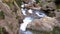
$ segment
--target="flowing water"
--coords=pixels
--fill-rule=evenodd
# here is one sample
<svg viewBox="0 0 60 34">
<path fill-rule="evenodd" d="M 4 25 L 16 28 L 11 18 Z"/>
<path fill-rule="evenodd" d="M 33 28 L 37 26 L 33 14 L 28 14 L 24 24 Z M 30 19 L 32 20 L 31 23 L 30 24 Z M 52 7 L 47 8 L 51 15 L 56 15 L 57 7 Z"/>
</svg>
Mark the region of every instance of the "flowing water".
<svg viewBox="0 0 60 34">
<path fill-rule="evenodd" d="M 20 24 L 20 27 L 19 34 L 34 34 L 32 32 L 28 30 L 27 32 L 26 29 L 26 28 L 29 23 L 33 21 L 32 20 L 36 19 L 37 18 L 33 18 L 35 17 L 30 15 L 28 17 L 26 13 L 27 12 L 31 14 L 36 14 L 38 18 L 39 17 L 40 18 L 45 16 L 45 13 L 41 12 L 43 11 L 38 10 L 28 9 L 23 6 L 28 4 L 22 4 L 21 7 L 22 7 L 21 10 L 23 15 L 26 16 L 23 20 L 23 23 Z M 36 0 L 32 0 L 34 1 Z M 30 1 L 29 3 L 31 3 Z"/>
<path fill-rule="evenodd" d="M 34 16 L 28 16 L 24 18 L 23 21 L 23 22 L 20 26 L 20 34 L 32 34 L 32 32 L 30 31 L 26 31 L 26 28 L 29 23 L 33 21 L 31 20 L 34 20 Z M 40 17 L 44 17 L 46 15 L 44 13 L 37 11 L 34 13 L 39 16 Z M 24 8 L 22 11 L 23 15 L 27 15 L 26 12 L 26 10 Z M 32 11 L 34 10 L 29 9 L 28 11 L 29 13 L 33 13 Z"/>
<path fill-rule="evenodd" d="M 25 14 L 26 16 L 26 10 L 28 9 L 24 9 L 22 8 L 21 10 L 24 16 Z"/>
<path fill-rule="evenodd" d="M 34 17 L 31 17 L 31 16 L 26 17 L 23 19 L 23 23 L 20 25 L 20 31 L 19 31 L 19 34 L 60 34 L 60 28 L 57 27 L 56 28 L 55 27 L 53 31 L 50 32 L 46 32 L 46 31 L 35 31 L 35 30 L 26 30 L 27 24 L 29 24 L 32 20 L 34 20 Z M 41 12 L 38 11 L 35 11 L 35 14 L 37 14 L 39 17 L 44 17 L 45 16 L 45 14 Z M 29 10 L 30 13 L 33 13 L 31 9 Z M 22 14 L 25 15 L 25 14 L 27 15 L 26 12 Z M 22 12 L 24 12 L 23 10 Z M 30 11 L 31 11 L 31 12 Z"/>
<path fill-rule="evenodd" d="M 26 31 L 27 24 L 29 24 L 33 19 L 30 17 L 26 17 L 23 21 L 23 23 L 21 25 L 20 30 L 25 31 Z"/>
<path fill-rule="evenodd" d="M 26 31 L 27 24 L 28 24 L 34 19 L 30 17 L 25 17 L 25 20 L 24 18 L 23 22 L 20 27 L 20 34 L 32 34 L 32 32 L 28 31 Z"/>
</svg>

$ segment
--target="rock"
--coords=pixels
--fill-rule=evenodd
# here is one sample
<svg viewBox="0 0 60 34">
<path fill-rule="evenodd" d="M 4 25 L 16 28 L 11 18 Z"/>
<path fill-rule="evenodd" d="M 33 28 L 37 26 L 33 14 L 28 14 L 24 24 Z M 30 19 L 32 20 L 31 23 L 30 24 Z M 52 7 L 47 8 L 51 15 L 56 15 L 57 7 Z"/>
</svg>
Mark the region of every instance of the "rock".
<svg viewBox="0 0 60 34">
<path fill-rule="evenodd" d="M 60 17 L 60 9 L 54 11 L 56 15 L 56 17 Z"/>
<path fill-rule="evenodd" d="M 50 10 L 56 9 L 56 6 L 54 2 L 51 2 L 47 4 L 48 8 L 50 8 Z"/>
<path fill-rule="evenodd" d="M 2 34 L 3 32 L 5 33 L 6 32 L 10 34 L 13 34 L 13 32 L 10 30 L 10 28 L 8 27 L 7 22 L 5 20 L 0 20 L 0 26 L 5 29 L 5 32 L 4 31 L 2 31 Z M 3 30 L 3 29 L 2 29 Z"/>
<path fill-rule="evenodd" d="M 50 17 L 55 17 L 56 16 L 54 11 L 47 11 L 49 12 L 48 15 Z"/>
<path fill-rule="evenodd" d="M 4 21 L 6 21 L 2 23 L 1 21 L 2 24 L 0 26 L 2 25 L 6 30 L 6 32 L 7 30 L 9 34 L 17 34 L 18 28 L 18 20 L 16 18 L 16 14 L 14 12 L 12 15 L 12 11 L 8 5 L 4 3 L 0 2 L 0 8 L 4 13 L 5 18 Z M 4 25 L 6 26 L 3 26 Z"/>
<path fill-rule="evenodd" d="M 56 19 L 49 17 L 45 16 L 47 17 L 44 17 L 40 19 L 36 19 L 32 21 L 32 22 L 28 24 L 27 28 L 34 30 L 46 31 L 52 31 L 55 25 L 56 26 L 57 26 L 57 22 Z"/>
<path fill-rule="evenodd" d="M 0 0 L 1 3 L 3 1 L 1 0 Z"/>
<path fill-rule="evenodd" d="M 60 9 L 56 10 L 55 11 L 56 19 L 57 19 L 59 23 L 60 23 Z M 59 25 L 58 23 L 58 27 L 60 27 L 60 24 Z"/>
<path fill-rule="evenodd" d="M 47 10 L 51 11 L 57 8 L 56 7 L 56 6 L 54 2 L 49 2 L 51 3 L 48 3 L 42 6 L 42 10 Z"/>
<path fill-rule="evenodd" d="M 6 15 L 5 14 L 5 19 L 4 19 L 6 22 L 8 29 L 10 29 L 13 33 L 11 34 L 17 34 L 18 29 L 18 25 L 19 25 L 18 21 L 13 14 L 14 17 L 13 18 L 9 17 Z M 11 33 L 9 32 L 8 32 L 9 34 Z M 6 28 L 6 30 L 7 30 L 7 29 Z M 15 31 L 15 29 L 16 29 L 16 30 Z"/>
<path fill-rule="evenodd" d="M 4 14 L 10 17 L 13 17 L 12 13 L 11 15 L 12 11 L 13 10 L 10 10 L 10 7 L 6 4 L 1 2 L 0 4 L 0 8 L 4 13 Z M 8 15 L 8 14 L 9 14 L 10 15 Z"/>
<path fill-rule="evenodd" d="M 51 17 L 55 17 L 55 15 L 54 11 L 56 10 L 56 6 L 54 2 L 47 3 L 47 2 L 43 5 L 42 5 L 41 9 L 44 10 L 44 11 L 47 15 Z"/>
</svg>

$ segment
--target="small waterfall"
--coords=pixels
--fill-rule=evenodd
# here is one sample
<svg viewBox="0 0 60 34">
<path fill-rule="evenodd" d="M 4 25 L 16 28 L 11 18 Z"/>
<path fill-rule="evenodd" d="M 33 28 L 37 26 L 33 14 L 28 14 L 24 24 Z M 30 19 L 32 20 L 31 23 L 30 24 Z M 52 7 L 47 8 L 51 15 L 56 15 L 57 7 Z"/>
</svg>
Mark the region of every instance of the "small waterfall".
<svg viewBox="0 0 60 34">
<path fill-rule="evenodd" d="M 20 34 L 32 34 L 32 32 L 29 31 L 26 31 L 26 28 L 29 23 L 32 22 L 32 20 L 34 20 L 34 17 L 31 17 L 31 16 L 26 17 L 23 19 L 23 23 L 20 25 Z M 37 14 L 39 17 L 44 17 L 46 15 L 43 12 L 36 11 L 35 14 Z M 33 13 L 31 9 L 29 10 L 30 13 Z M 23 12 L 23 11 L 22 12 Z M 31 12 L 30 12 L 31 11 Z"/>
<path fill-rule="evenodd" d="M 23 15 L 26 16 L 23 20 L 23 22 L 24 23 L 20 24 L 20 29 L 19 34 L 34 34 L 32 32 L 28 31 L 26 31 L 26 28 L 29 23 L 33 21 L 32 20 L 36 19 L 37 18 L 33 18 L 35 17 L 30 15 L 28 17 L 26 13 L 27 11 L 31 14 L 35 14 L 39 17 L 44 17 L 46 15 L 44 13 L 39 10 L 34 9 L 36 10 L 35 11 L 32 9 L 28 9 L 23 6 L 28 4 L 24 4 L 20 6 L 22 7 L 21 10 Z M 36 0 L 32 0 L 34 1 Z M 29 3 L 30 3 L 30 2 L 29 1 Z"/>
<path fill-rule="evenodd" d="M 23 21 L 23 23 L 21 25 L 20 30 L 25 31 L 26 31 L 27 24 L 29 24 L 33 19 L 30 17 L 26 17 Z"/>
<path fill-rule="evenodd" d="M 20 34 L 32 34 L 32 32 L 28 31 L 26 31 L 27 24 L 28 24 L 34 19 L 30 17 L 26 17 L 23 21 L 23 22 L 20 27 Z"/>
<path fill-rule="evenodd" d="M 32 34 L 32 32 L 28 31 L 26 31 L 26 28 L 29 23 L 33 21 L 31 20 L 34 20 L 34 15 L 33 17 L 29 16 L 28 16 L 24 18 L 23 21 L 23 22 L 20 26 L 20 32 L 18 33 L 23 34 Z M 38 16 L 40 17 L 44 17 L 46 15 L 42 12 L 38 11 L 33 12 L 33 11 L 34 10 L 30 9 L 27 11 L 30 13 L 34 13 Z M 24 8 L 22 11 L 23 15 L 26 15 L 26 12 Z M 25 12 L 24 13 L 24 11 L 25 11 Z"/>
</svg>

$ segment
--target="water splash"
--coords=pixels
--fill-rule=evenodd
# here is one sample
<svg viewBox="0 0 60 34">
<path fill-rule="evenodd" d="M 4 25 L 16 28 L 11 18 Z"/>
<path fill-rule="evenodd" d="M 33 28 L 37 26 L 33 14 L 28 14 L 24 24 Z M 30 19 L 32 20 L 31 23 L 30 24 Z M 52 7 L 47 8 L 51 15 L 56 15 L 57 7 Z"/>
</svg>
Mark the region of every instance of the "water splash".
<svg viewBox="0 0 60 34">
<path fill-rule="evenodd" d="M 40 17 L 44 17 L 46 15 L 44 13 L 40 12 L 36 12 L 36 14 Z"/>
<path fill-rule="evenodd" d="M 34 20 L 34 15 L 33 17 L 29 16 L 27 18 L 26 14 L 27 15 L 26 13 L 27 11 L 32 14 L 35 14 L 40 17 L 44 17 L 45 15 L 45 14 L 39 11 L 35 10 L 35 11 L 32 9 L 27 10 L 24 6 L 24 5 L 28 5 L 24 3 L 24 4 L 20 6 L 22 7 L 21 10 L 24 16 L 26 16 L 24 20 L 23 18 L 23 22 L 20 26 L 20 29 L 19 34 L 32 34 L 32 32 L 28 31 L 26 31 L 26 28 L 29 23 L 32 22 L 33 18 Z M 33 3 L 34 2 L 29 2 L 29 4 Z M 35 2 L 37 1 L 33 0 L 31 0 Z M 34 12 L 33 13 L 33 11 L 34 11 Z"/>
<path fill-rule="evenodd" d="M 33 13 L 33 10 L 31 9 L 28 10 L 29 13 Z"/>
<path fill-rule="evenodd" d="M 21 10 L 24 16 L 25 14 L 26 16 L 26 10 L 28 9 L 25 9 L 21 8 Z"/>
<path fill-rule="evenodd" d="M 27 18 L 26 16 L 24 20 L 23 18 L 23 22 L 20 26 L 20 28 L 21 34 L 32 34 L 32 32 L 26 31 L 26 28 L 29 23 L 32 22 L 33 18 L 34 20 L 34 16 L 30 17 L 32 16 L 28 16 Z M 31 9 L 29 9 L 28 12 L 32 14 L 33 14 L 33 13 L 39 16 L 40 17 L 44 17 L 45 15 L 46 14 L 40 11 L 36 11 L 32 12 L 34 11 Z M 28 15 L 26 13 L 26 9 L 22 9 L 23 16 L 24 15 Z"/>
<path fill-rule="evenodd" d="M 22 7 L 23 8 L 24 8 L 24 4 L 20 6 Z"/>
<path fill-rule="evenodd" d="M 20 27 L 20 30 L 25 31 L 26 31 L 26 28 L 29 23 L 33 20 L 34 16 L 33 17 L 29 16 L 30 17 L 25 17 L 25 20 L 24 18 L 23 22 Z M 35 14 L 36 14 L 40 17 L 44 17 L 46 15 L 44 13 L 39 11 L 35 11 L 34 15 Z M 27 14 L 25 13 L 26 11 L 25 12 L 26 8 L 25 10 L 23 8 L 23 11 L 22 11 L 25 16 Z M 32 9 L 31 10 L 30 8 L 28 12 L 33 14 Z"/>
<path fill-rule="evenodd" d="M 23 21 L 23 22 L 20 27 L 20 30 L 25 31 L 26 31 L 26 28 L 29 23 L 33 20 L 31 17 L 26 17 Z"/>
<path fill-rule="evenodd" d="M 42 11 L 37 9 L 35 10 L 36 9 L 33 10 L 35 14 L 39 17 L 43 17 L 47 15 Z"/>
</svg>

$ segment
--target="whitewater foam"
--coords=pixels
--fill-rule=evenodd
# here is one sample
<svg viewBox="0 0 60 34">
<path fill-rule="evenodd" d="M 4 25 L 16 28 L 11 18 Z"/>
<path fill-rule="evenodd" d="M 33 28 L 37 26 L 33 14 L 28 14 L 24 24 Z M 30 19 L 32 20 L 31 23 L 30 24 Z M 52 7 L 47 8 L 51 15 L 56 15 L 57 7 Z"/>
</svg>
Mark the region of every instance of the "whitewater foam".
<svg viewBox="0 0 60 34">
<path fill-rule="evenodd" d="M 26 17 L 23 21 L 23 22 L 20 27 L 20 30 L 25 31 L 26 31 L 26 28 L 28 24 L 32 21 L 32 18 L 30 17 Z"/>
</svg>

